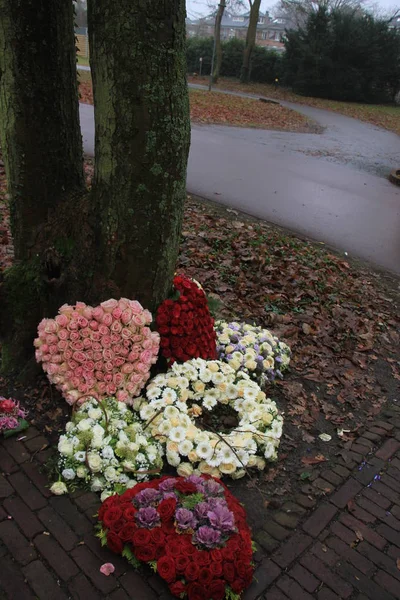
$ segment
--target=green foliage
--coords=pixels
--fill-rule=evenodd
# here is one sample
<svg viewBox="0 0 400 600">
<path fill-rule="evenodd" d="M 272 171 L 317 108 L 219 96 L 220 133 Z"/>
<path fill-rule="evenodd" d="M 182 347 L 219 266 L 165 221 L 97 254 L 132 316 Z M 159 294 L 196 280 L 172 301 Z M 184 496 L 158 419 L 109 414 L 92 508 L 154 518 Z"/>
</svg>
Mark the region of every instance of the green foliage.
<svg viewBox="0 0 400 600">
<path fill-rule="evenodd" d="M 125 545 L 122 552 L 122 556 L 126 558 L 131 565 L 136 569 L 140 567 L 141 563 L 140 562 L 134 555 L 134 554 L 130 548 L 126 545 Z"/>
<path fill-rule="evenodd" d="M 197 494 L 186 495 L 188 496 L 182 496 L 181 501 L 182 506 L 187 509 L 190 510 L 194 509 L 197 505 L 198 504 L 204 500 L 204 496 L 200 493 L 195 493 Z"/>
<path fill-rule="evenodd" d="M 101 545 L 102 547 L 107 545 L 107 530 L 105 530 L 99 525 L 97 529 L 98 529 L 96 536 L 97 537 L 100 539 Z"/>
<path fill-rule="evenodd" d="M 296 31 L 289 31 L 285 40 L 286 53 L 283 59 L 286 83 L 292 86 L 294 91 L 300 94 L 339 100 L 369 102 L 391 101 L 400 87 L 400 34 L 394 30 L 390 30 L 387 22 L 364 13 L 346 10 L 334 10 L 330 12 L 325 8 L 321 8 L 316 12 L 311 14 L 305 26 Z"/>
</svg>

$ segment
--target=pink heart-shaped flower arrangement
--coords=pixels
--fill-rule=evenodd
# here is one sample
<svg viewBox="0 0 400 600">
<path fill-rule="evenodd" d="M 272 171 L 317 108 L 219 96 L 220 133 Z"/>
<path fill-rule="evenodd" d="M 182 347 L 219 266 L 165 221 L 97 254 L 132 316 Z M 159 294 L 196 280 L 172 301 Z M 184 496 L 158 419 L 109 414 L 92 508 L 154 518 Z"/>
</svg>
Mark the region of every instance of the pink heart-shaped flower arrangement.
<svg viewBox="0 0 400 600">
<path fill-rule="evenodd" d="M 150 330 L 149 326 L 152 321 L 152 315 L 148 310 L 143 308 L 139 302 L 121 298 L 120 300 L 110 299 L 93 308 L 79 301 L 75 306 L 64 304 L 55 319 L 43 319 L 38 327 L 38 337 L 34 342 L 36 349 L 36 360 L 41 363 L 51 383 L 55 384 L 70 405 L 87 396 L 101 397 L 114 396 L 120 401 L 130 402 L 132 398 L 138 395 L 149 377 L 151 365 L 156 362 L 160 343 L 159 334 Z"/>
</svg>

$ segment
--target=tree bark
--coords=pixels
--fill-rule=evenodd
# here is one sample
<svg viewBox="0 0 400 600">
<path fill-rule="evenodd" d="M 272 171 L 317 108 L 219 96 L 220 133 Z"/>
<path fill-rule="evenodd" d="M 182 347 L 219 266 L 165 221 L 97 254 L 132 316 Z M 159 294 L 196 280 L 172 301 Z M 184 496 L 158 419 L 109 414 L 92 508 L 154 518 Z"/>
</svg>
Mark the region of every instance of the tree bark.
<svg viewBox="0 0 400 600">
<path fill-rule="evenodd" d="M 93 194 L 96 204 L 96 236 L 101 274 L 95 285 L 115 297 L 124 296 L 137 299 L 152 311 L 166 297 L 170 289 L 178 253 L 184 202 L 186 195 L 186 172 L 190 138 L 189 106 L 186 79 L 185 36 L 185 0 L 161 0 L 154 2 L 123 0 L 111 3 L 107 0 L 89 0 L 88 11 L 90 54 L 95 110 L 95 150 L 96 160 Z"/>
<path fill-rule="evenodd" d="M 256 34 L 261 0 L 253 0 L 250 4 L 250 11 L 249 24 L 246 37 L 246 43 L 244 51 L 243 60 L 240 79 L 242 83 L 248 83 L 250 79 L 251 61 L 252 54 L 255 46 Z"/>
<path fill-rule="evenodd" d="M 14 367 L 21 368 L 24 360 L 33 353 L 32 342 L 38 322 L 48 311 L 55 308 L 64 277 L 61 256 L 63 249 L 71 254 L 74 241 L 67 239 L 72 220 L 76 220 L 77 203 L 84 193 L 82 148 L 79 124 L 75 47 L 73 28 L 73 8 L 71 0 L 0 0 L 0 137 L 7 177 L 15 263 L 0 282 L 0 333 L 2 345 L 2 371 L 8 371 Z M 69 215 L 66 208 L 70 204 L 75 207 L 75 216 Z"/>
<path fill-rule="evenodd" d="M 226 5 L 226 0 L 220 0 L 216 17 L 214 36 L 215 36 L 215 41 L 216 57 L 214 69 L 212 76 L 213 83 L 217 83 L 220 73 L 222 62 L 222 57 L 221 34 L 221 23 Z"/>
</svg>

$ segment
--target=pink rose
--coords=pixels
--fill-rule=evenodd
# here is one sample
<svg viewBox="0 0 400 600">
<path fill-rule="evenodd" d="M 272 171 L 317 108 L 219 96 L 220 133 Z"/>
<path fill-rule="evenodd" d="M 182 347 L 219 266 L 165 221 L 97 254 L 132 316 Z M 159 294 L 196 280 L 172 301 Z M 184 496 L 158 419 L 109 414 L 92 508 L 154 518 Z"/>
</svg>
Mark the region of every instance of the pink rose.
<svg viewBox="0 0 400 600">
<path fill-rule="evenodd" d="M 85 317 L 81 316 L 79 316 L 77 322 L 78 320 L 78 324 L 81 329 L 89 327 L 88 326 L 88 321 Z"/>
<path fill-rule="evenodd" d="M 145 320 L 145 324 L 146 323 L 150 324 L 152 321 L 152 316 L 151 312 L 146 309 L 143 312 L 143 316 Z"/>
<path fill-rule="evenodd" d="M 66 380 L 71 380 L 74 375 L 74 371 L 70 370 L 68 370 L 65 372 L 65 376 Z"/>
<path fill-rule="evenodd" d="M 150 363 L 153 357 L 153 353 L 149 350 L 145 350 L 141 353 L 140 357 L 140 361 L 145 364 Z"/>
<path fill-rule="evenodd" d="M 82 377 L 83 373 L 83 368 L 82 366 L 78 366 L 75 370 L 75 376 L 80 377 Z"/>
<path fill-rule="evenodd" d="M 119 372 L 119 373 L 114 374 L 113 378 L 113 382 L 114 384 L 117 388 L 121 386 L 124 380 L 123 374 Z"/>
<path fill-rule="evenodd" d="M 115 334 L 116 334 L 120 333 L 122 329 L 122 325 L 120 321 L 114 321 L 111 326 L 111 332 Z"/>
<path fill-rule="evenodd" d="M 113 319 L 112 315 L 109 313 L 105 313 L 103 316 L 102 320 L 102 324 L 108 327 L 109 327 L 112 325 Z"/>
<path fill-rule="evenodd" d="M 71 343 L 70 346 L 74 351 L 82 351 L 84 348 L 84 346 L 82 342 L 80 341 L 76 341 L 78 342 Z"/>
<path fill-rule="evenodd" d="M 97 321 L 95 320 L 91 320 L 89 323 L 89 328 L 94 331 L 96 331 L 98 329 L 99 325 Z"/>
<path fill-rule="evenodd" d="M 71 332 L 73 331 L 77 331 L 78 329 L 78 325 L 76 320 L 72 320 L 68 323 L 67 328 L 67 330 Z"/>
<path fill-rule="evenodd" d="M 141 362 L 138 362 L 136 365 L 136 370 L 140 373 L 147 373 L 149 370 L 149 365 L 147 365 Z"/>
<path fill-rule="evenodd" d="M 118 305 L 118 304 L 117 300 L 113 299 L 109 299 L 109 300 L 102 302 L 100 305 L 106 313 L 111 313 Z"/>
<path fill-rule="evenodd" d="M 151 339 L 154 345 L 154 343 L 157 343 L 159 346 L 160 340 L 160 336 L 158 332 L 151 332 Z"/>
<path fill-rule="evenodd" d="M 97 362 L 103 361 L 102 360 L 103 356 L 102 353 L 103 352 L 94 352 L 93 355 L 93 360 Z"/>
<path fill-rule="evenodd" d="M 78 391 L 76 390 L 72 390 L 67 393 L 65 397 L 67 402 L 71 405 L 73 404 L 79 399 L 80 395 Z"/>
<path fill-rule="evenodd" d="M 94 362 L 90 360 L 87 360 L 85 364 L 85 369 L 88 371 L 94 371 Z"/>
<path fill-rule="evenodd" d="M 137 392 L 138 388 L 138 387 L 135 383 L 131 382 L 129 383 L 128 383 L 126 387 L 127 391 L 131 396 L 135 396 Z"/>
<path fill-rule="evenodd" d="M 114 396 L 117 390 L 116 386 L 114 384 L 110 383 L 111 384 L 107 384 L 106 389 L 107 394 L 111 396 Z"/>
<path fill-rule="evenodd" d="M 132 344 L 130 340 L 128 339 L 124 339 L 122 342 L 123 347 L 126 348 L 130 349 L 130 348 Z"/>
<path fill-rule="evenodd" d="M 138 326 L 140 327 L 144 325 L 145 325 L 146 322 L 144 317 L 143 314 L 135 314 L 137 315 L 133 315 L 132 321 Z"/>
<path fill-rule="evenodd" d="M 146 338 L 150 338 L 152 333 L 150 328 L 146 327 L 143 327 L 141 331 L 141 332 L 145 339 Z"/>
<path fill-rule="evenodd" d="M 81 383 L 81 379 L 78 377 L 74 377 L 71 379 L 71 383 L 74 388 L 78 388 Z"/>
<path fill-rule="evenodd" d="M 82 309 L 86 308 L 86 303 L 79 301 L 77 301 L 75 307 L 76 310 L 81 312 L 82 310 Z"/>
<path fill-rule="evenodd" d="M 107 383 L 111 383 L 113 381 L 113 377 L 112 373 L 106 373 L 104 377 L 104 381 Z"/>
<path fill-rule="evenodd" d="M 60 366 L 59 371 L 60 373 L 64 373 L 68 370 L 68 366 L 66 362 L 63 362 Z"/>
<path fill-rule="evenodd" d="M 89 388 L 88 384 L 82 383 L 78 386 L 78 391 L 82 393 L 82 394 L 86 394 L 88 392 Z"/>
<path fill-rule="evenodd" d="M 127 401 L 129 397 L 127 391 L 123 390 L 118 390 L 116 394 L 116 397 L 118 401 L 123 402 L 127 402 Z"/>
<path fill-rule="evenodd" d="M 144 350 L 148 350 L 151 349 L 152 345 L 152 340 L 150 339 L 145 339 L 142 345 Z"/>
<path fill-rule="evenodd" d="M 68 361 L 72 359 L 72 354 L 73 354 L 71 350 L 70 349 L 66 349 L 68 350 L 65 350 L 64 355 L 65 359 Z"/>
<path fill-rule="evenodd" d="M 100 342 L 101 344 L 104 348 L 109 348 L 111 345 L 111 340 L 110 336 L 106 335 L 104 335 L 104 337 L 103 335 Z"/>
<path fill-rule="evenodd" d="M 129 306 L 134 314 L 136 315 L 141 313 L 143 311 L 143 307 L 142 306 L 138 301 L 134 301 L 130 300 L 129 302 Z"/>
<path fill-rule="evenodd" d="M 104 364 L 102 360 L 100 360 L 95 362 L 95 370 L 103 371 Z"/>
<path fill-rule="evenodd" d="M 49 354 L 46 354 L 42 355 L 42 361 L 45 362 L 49 362 L 51 359 L 51 355 Z"/>
<path fill-rule="evenodd" d="M 79 351 L 75 351 L 73 354 L 73 358 L 76 362 L 83 363 L 86 359 L 86 357 L 84 353 Z"/>
<path fill-rule="evenodd" d="M 143 375 L 140 373 L 133 373 L 130 378 L 130 382 L 137 384 L 141 383 L 143 380 Z"/>
<path fill-rule="evenodd" d="M 112 344 L 119 344 L 121 340 L 121 336 L 119 334 L 113 333 L 112 333 L 110 337 Z M 122 330 L 122 325 L 121 328 Z"/>
<path fill-rule="evenodd" d="M 139 357 L 139 353 L 137 351 L 133 350 L 128 354 L 128 358 L 129 362 L 135 362 L 138 358 Z"/>
<path fill-rule="evenodd" d="M 105 361 L 112 361 L 114 358 L 114 353 L 111 349 L 107 348 L 103 351 L 103 357 Z"/>
<path fill-rule="evenodd" d="M 124 325 L 126 325 L 130 323 L 133 314 L 131 309 L 130 308 L 126 308 L 122 313 L 121 316 L 121 320 Z"/>
<path fill-rule="evenodd" d="M 121 332 L 121 337 L 128 340 L 132 338 L 133 337 L 133 333 L 130 328 L 128 328 L 124 327 Z"/>
<path fill-rule="evenodd" d="M 89 322 L 92 317 L 93 312 L 93 308 L 90 306 L 86 306 L 86 307 L 82 312 L 83 317 L 85 317 Z"/>
<path fill-rule="evenodd" d="M 100 381 L 104 381 L 104 373 L 102 371 L 96 370 L 94 374 L 97 380 Z"/>
<path fill-rule="evenodd" d="M 56 354 L 58 350 L 57 348 L 57 344 L 53 344 L 49 346 L 48 354 L 52 355 Z"/>
<path fill-rule="evenodd" d="M 120 350 L 120 355 L 123 357 L 127 357 L 129 353 L 129 348 L 122 347 Z"/>
<path fill-rule="evenodd" d="M 142 344 L 143 340 L 143 336 L 141 335 L 134 335 L 132 339 L 133 339 L 133 342 L 137 343 Z M 142 347 L 139 347 L 139 351 L 141 348 Z"/>
<path fill-rule="evenodd" d="M 44 354 L 48 353 L 49 346 L 47 344 L 43 344 L 40 346 L 40 350 L 42 354 Z"/>
<path fill-rule="evenodd" d="M 79 340 L 80 340 L 80 334 L 76 331 L 72 331 L 69 337 L 71 341 L 75 342 Z"/>
<path fill-rule="evenodd" d="M 106 384 L 103 382 L 101 382 L 97 384 L 97 388 L 100 395 L 105 395 L 106 393 Z"/>
<path fill-rule="evenodd" d="M 125 362 L 124 358 L 118 357 L 116 357 L 113 361 L 114 368 L 118 368 L 122 367 L 125 363 Z"/>
<path fill-rule="evenodd" d="M 129 374 L 133 372 L 134 370 L 134 366 L 130 363 L 126 363 L 122 366 L 121 371 L 124 374 Z"/>
<path fill-rule="evenodd" d="M 52 362 L 55 363 L 60 364 L 63 360 L 62 356 L 60 354 L 56 354 L 52 356 Z"/>
<path fill-rule="evenodd" d="M 90 338 L 92 332 L 90 328 L 88 327 L 86 327 L 80 330 L 80 334 L 82 338 Z"/>
<path fill-rule="evenodd" d="M 123 349 L 122 345 L 116 344 L 113 347 L 114 354 L 116 355 L 120 355 L 121 353 L 122 347 Z"/>
<path fill-rule="evenodd" d="M 97 321 L 100 322 L 101 322 L 104 312 L 101 306 L 98 306 L 93 309 L 92 318 Z"/>
<path fill-rule="evenodd" d="M 65 315 L 68 317 L 72 315 L 74 311 L 74 308 L 71 306 L 67 304 L 63 304 L 58 310 L 59 314 Z"/>
<path fill-rule="evenodd" d="M 58 338 L 56 335 L 52 334 L 48 334 L 46 337 L 46 342 L 49 346 L 57 343 L 58 342 Z"/>
<path fill-rule="evenodd" d="M 92 345 L 93 352 L 94 351 L 98 353 L 102 353 L 103 349 L 101 345 L 101 343 L 97 342 L 93 342 Z M 96 360 L 100 360 L 100 356 L 99 358 Z"/>
<path fill-rule="evenodd" d="M 89 338 L 85 338 L 83 341 L 82 346 L 83 344 L 83 348 L 87 349 L 92 348 L 92 342 Z"/>
<path fill-rule="evenodd" d="M 94 360 L 94 352 L 91 350 L 87 350 L 86 352 L 86 356 L 88 360 Z"/>
<path fill-rule="evenodd" d="M 99 331 L 93 331 L 90 336 L 90 338 L 94 343 L 98 343 L 100 341 L 101 337 L 101 335 Z"/>
<path fill-rule="evenodd" d="M 67 326 L 68 322 L 68 318 L 63 314 L 55 316 L 55 320 L 58 326 L 64 328 Z"/>
<path fill-rule="evenodd" d="M 50 363 L 47 367 L 47 372 L 49 375 L 53 375 L 57 373 L 58 371 L 58 365 L 53 363 Z"/>
<path fill-rule="evenodd" d="M 106 325 L 102 324 L 99 327 L 98 333 L 100 334 L 100 338 L 99 339 L 103 336 L 108 336 L 110 335 L 110 331 L 108 327 Z M 95 340 L 98 341 L 100 340 Z"/>
<path fill-rule="evenodd" d="M 56 321 L 52 319 L 47 319 L 45 325 L 44 329 L 47 334 L 52 334 L 56 333 L 58 328 L 57 325 Z"/>
<path fill-rule="evenodd" d="M 104 367 L 105 371 L 109 372 L 113 370 L 113 366 L 112 362 L 108 361 L 107 360 L 104 364 Z"/>
<path fill-rule="evenodd" d="M 114 319 L 119 320 L 121 317 L 123 311 L 122 310 L 118 305 L 112 312 L 112 315 Z"/>
</svg>

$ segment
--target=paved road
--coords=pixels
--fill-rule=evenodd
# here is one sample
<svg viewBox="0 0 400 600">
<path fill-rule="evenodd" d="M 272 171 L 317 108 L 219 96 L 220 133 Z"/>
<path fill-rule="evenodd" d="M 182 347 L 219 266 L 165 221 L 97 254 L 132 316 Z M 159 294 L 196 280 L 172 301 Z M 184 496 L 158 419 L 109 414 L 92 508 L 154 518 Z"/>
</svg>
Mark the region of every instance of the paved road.
<svg viewBox="0 0 400 600">
<path fill-rule="evenodd" d="M 326 130 L 321 134 L 300 134 L 216 126 L 192 126 L 192 141 L 188 169 L 188 192 L 230 206 L 333 246 L 389 270 L 400 273 L 400 190 L 386 180 L 389 170 L 400 166 L 400 137 L 375 127 L 335 113 L 304 106 L 284 104 L 316 120 Z M 81 122 L 85 151 L 93 155 L 93 107 L 81 104 Z"/>
</svg>

